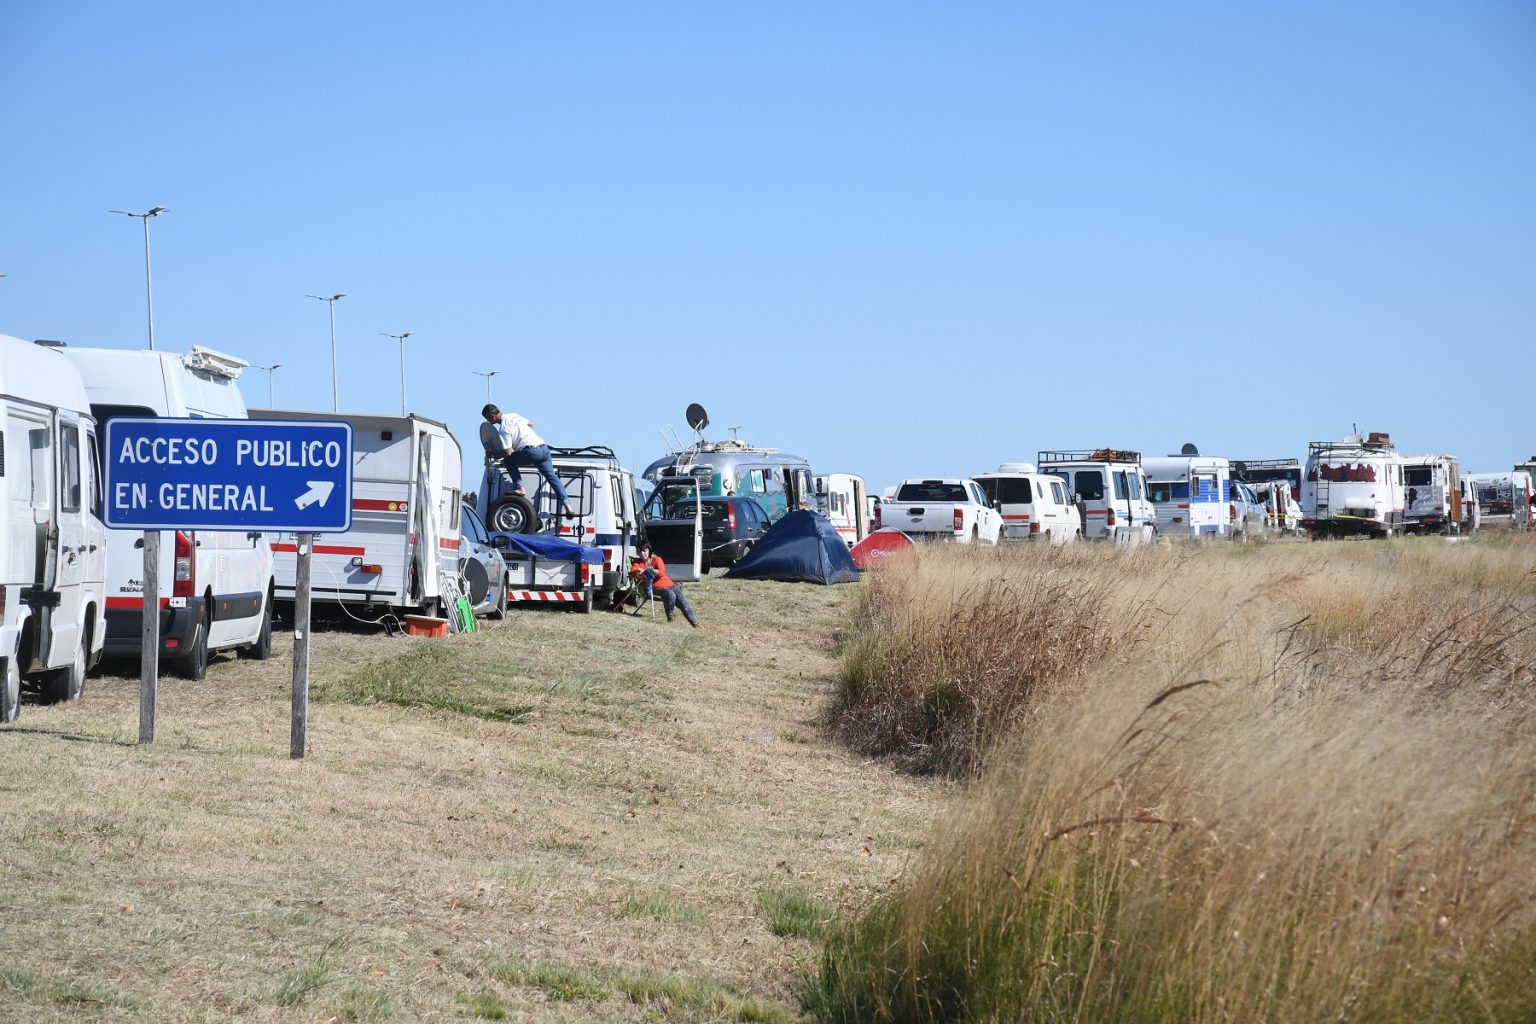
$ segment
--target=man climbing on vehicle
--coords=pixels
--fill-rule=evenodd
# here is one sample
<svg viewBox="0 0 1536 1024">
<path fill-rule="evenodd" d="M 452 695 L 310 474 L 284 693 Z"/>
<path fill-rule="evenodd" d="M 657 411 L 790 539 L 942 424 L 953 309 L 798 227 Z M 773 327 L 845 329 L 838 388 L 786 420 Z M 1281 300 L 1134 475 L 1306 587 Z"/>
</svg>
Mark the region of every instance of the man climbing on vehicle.
<svg viewBox="0 0 1536 1024">
<path fill-rule="evenodd" d="M 664 561 L 658 556 L 654 556 L 648 543 L 642 543 L 638 549 L 631 570 L 631 577 L 644 587 L 648 581 L 652 593 L 662 601 L 667 622 L 673 622 L 675 608 L 680 610 L 691 627 L 699 629 L 699 623 L 692 607 L 679 585 L 667 575 Z"/>
<path fill-rule="evenodd" d="M 486 422 L 481 425 L 480 436 L 484 448 L 489 456 L 499 457 L 514 483 L 513 494 L 524 496 L 520 467 L 533 467 L 543 476 L 561 503 L 564 518 L 576 518 L 577 514 L 571 507 L 568 494 L 553 467 L 549 448 L 542 437 L 535 432 L 533 422 L 517 414 L 505 415 L 496 405 L 487 403 L 481 411 Z"/>
</svg>

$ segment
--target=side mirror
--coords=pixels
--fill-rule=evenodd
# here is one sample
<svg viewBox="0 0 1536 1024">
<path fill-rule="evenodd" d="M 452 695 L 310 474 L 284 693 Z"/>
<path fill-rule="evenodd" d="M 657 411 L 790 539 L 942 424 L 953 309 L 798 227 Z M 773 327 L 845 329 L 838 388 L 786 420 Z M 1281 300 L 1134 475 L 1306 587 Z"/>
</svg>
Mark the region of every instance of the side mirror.
<svg viewBox="0 0 1536 1024">
<path fill-rule="evenodd" d="M 510 546 L 510 541 L 506 536 L 499 534 L 491 535 L 490 542 L 491 546 L 500 549 L 504 549 Z"/>
</svg>

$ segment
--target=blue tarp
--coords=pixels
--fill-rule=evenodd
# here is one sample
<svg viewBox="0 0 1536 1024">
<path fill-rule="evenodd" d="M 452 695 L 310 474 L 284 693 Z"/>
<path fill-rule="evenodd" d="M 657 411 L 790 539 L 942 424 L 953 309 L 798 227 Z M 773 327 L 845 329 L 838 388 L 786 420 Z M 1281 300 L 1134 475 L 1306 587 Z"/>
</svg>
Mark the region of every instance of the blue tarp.
<svg viewBox="0 0 1536 1024">
<path fill-rule="evenodd" d="M 763 534 L 751 551 L 725 574 L 726 578 L 758 579 L 829 584 L 857 581 L 859 575 L 845 543 L 829 520 L 823 516 L 806 510 L 797 510 L 788 513 Z"/>
<path fill-rule="evenodd" d="M 546 534 L 528 534 L 494 531 L 490 533 L 494 545 L 510 558 L 531 557 L 541 560 L 596 564 L 603 564 L 604 554 L 601 548 L 587 547 L 557 536 Z M 505 543 L 496 539 L 505 537 Z"/>
</svg>

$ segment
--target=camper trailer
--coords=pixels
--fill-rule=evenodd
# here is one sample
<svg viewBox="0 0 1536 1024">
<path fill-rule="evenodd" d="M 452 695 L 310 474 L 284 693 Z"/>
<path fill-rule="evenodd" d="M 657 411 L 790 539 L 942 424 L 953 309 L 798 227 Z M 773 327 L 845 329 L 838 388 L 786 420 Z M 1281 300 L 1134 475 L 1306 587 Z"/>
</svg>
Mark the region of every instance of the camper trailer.
<svg viewBox="0 0 1536 1024">
<path fill-rule="evenodd" d="M 1529 528 L 1536 520 L 1536 495 L 1532 495 L 1532 475 L 1522 470 L 1503 473 L 1473 474 L 1469 478 L 1476 487 L 1482 522 L 1508 522 L 1520 529 Z"/>
<path fill-rule="evenodd" d="M 1461 477 L 1458 460 L 1451 455 L 1404 455 L 1404 477 L 1405 491 L 1404 532 L 1453 534 L 1461 532 L 1465 516 L 1462 500 Z"/>
<path fill-rule="evenodd" d="M 1077 509 L 1068 496 L 1065 483 L 1057 476 L 1039 473 L 1034 463 L 1002 463 L 995 472 L 973 475 L 972 480 L 981 487 L 985 496 L 1002 515 L 1003 540 L 1043 541 L 1055 544 L 1064 544 L 1080 539 L 1083 529 Z"/>
<path fill-rule="evenodd" d="M 686 420 L 697 436 L 692 444 L 681 446 L 673 435 L 671 453 L 649 465 L 643 473 L 645 479 L 657 485 L 685 478 L 697 481 L 701 497 L 735 495 L 754 498 L 773 523 L 795 508 L 810 508 L 815 496 L 813 474 L 807 460 L 772 448 L 754 446 L 737 438 L 709 441 L 704 432 L 710 422 L 701 404 L 693 403 L 686 410 Z"/>
<path fill-rule="evenodd" d="M 80 698 L 87 669 L 100 658 L 104 644 L 107 532 L 101 517 L 96 426 L 80 376 L 57 350 L 0 335 L 0 541 L 0 722 L 16 720 L 23 686 L 37 690 L 46 702 Z"/>
<path fill-rule="evenodd" d="M 597 598 L 605 599 L 626 582 L 627 566 L 641 539 L 640 502 L 633 473 L 622 465 L 611 447 L 596 445 L 573 448 L 550 448 L 552 464 L 578 516 L 572 520 L 559 517 L 558 500 L 541 475 L 530 469 L 521 470 L 525 487 L 538 483 L 526 502 L 509 500 L 510 479 L 496 457 L 487 458 L 478 496 L 478 507 L 486 510 L 485 521 L 490 531 L 514 533 L 546 532 L 604 552 L 600 581 L 595 584 Z"/>
<path fill-rule="evenodd" d="M 269 536 L 261 532 L 177 531 L 161 533 L 159 579 L 171 589 L 160 597 L 160 655 L 181 676 L 197 679 L 205 676 L 211 651 L 232 650 L 260 660 L 270 656 L 272 645 L 273 559 Z M 242 359 L 195 345 L 184 354 L 147 350 L 60 348 L 61 354 L 76 366 L 101 429 L 118 416 L 245 419 L 248 413 L 237 383 L 247 363 Z M 143 554 L 141 537 L 129 531 L 112 531 L 108 542 L 105 653 L 136 658 L 142 653 L 143 597 Z"/>
<path fill-rule="evenodd" d="M 255 409 L 250 414 L 255 419 L 346 421 L 353 429 L 353 482 L 351 527 L 347 532 L 318 535 L 311 553 L 311 596 L 316 605 L 331 604 L 369 614 L 386 611 L 439 612 L 445 602 L 444 580 L 456 581 L 459 573 L 462 458 L 459 444 L 444 423 L 416 416 Z M 296 595 L 297 535 L 285 532 L 274 537 L 277 598 L 291 602 Z"/>
<path fill-rule="evenodd" d="M 1152 540 L 1156 534 L 1156 511 L 1148 497 L 1140 452 L 1102 448 L 1091 451 L 1040 451 L 1037 464 L 1042 472 L 1060 477 L 1066 483 L 1082 517 L 1083 537 L 1090 539 L 1109 539 L 1121 546 L 1136 546 Z"/>
<path fill-rule="evenodd" d="M 1404 529 L 1405 490 L 1403 457 L 1395 451 L 1387 434 L 1372 432 L 1364 438 L 1354 434 L 1339 441 L 1311 442 L 1302 487 L 1302 523 L 1314 539 L 1351 535 L 1390 538 Z"/>
<path fill-rule="evenodd" d="M 1149 497 L 1155 508 L 1158 532 L 1165 536 L 1228 536 L 1239 525 L 1233 500 L 1229 461 L 1225 457 L 1205 456 L 1191 453 L 1144 460 L 1142 465 L 1145 472 Z"/>
<path fill-rule="evenodd" d="M 866 486 L 862 477 L 844 473 L 816 475 L 814 479 L 818 509 L 830 520 L 840 536 L 851 548 L 869 534 Z"/>
</svg>

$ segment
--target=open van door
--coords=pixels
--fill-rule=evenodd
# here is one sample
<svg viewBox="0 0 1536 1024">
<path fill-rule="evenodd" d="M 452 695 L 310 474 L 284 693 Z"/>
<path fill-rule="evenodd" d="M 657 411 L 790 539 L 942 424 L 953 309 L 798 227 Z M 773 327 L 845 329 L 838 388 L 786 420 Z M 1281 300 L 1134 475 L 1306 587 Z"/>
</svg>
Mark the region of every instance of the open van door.
<svg viewBox="0 0 1536 1024">
<path fill-rule="evenodd" d="M 702 492 L 699 480 L 689 477 L 676 477 L 659 484 L 645 505 L 645 534 L 655 556 L 661 557 L 671 578 L 679 582 L 698 580 L 702 575 L 703 550 Z"/>
</svg>

